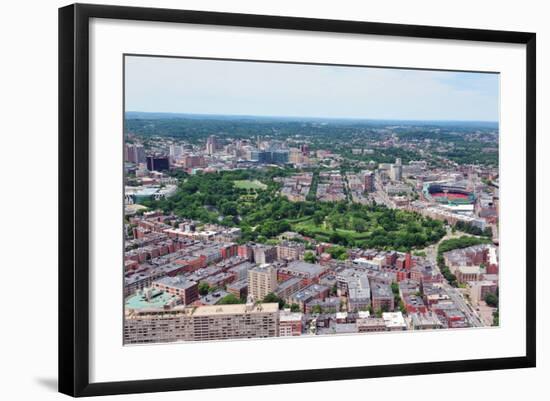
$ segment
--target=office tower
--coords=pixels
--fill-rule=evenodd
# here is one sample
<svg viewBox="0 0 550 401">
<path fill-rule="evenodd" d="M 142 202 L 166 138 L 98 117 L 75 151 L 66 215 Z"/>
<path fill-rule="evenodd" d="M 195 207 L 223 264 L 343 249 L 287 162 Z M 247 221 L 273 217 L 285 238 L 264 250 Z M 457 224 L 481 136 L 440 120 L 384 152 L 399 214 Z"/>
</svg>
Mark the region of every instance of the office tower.
<svg viewBox="0 0 550 401">
<path fill-rule="evenodd" d="M 176 159 L 180 157 L 183 153 L 183 147 L 180 145 L 170 145 L 169 154 L 172 159 Z"/>
<path fill-rule="evenodd" d="M 168 157 L 164 156 L 147 156 L 146 161 L 147 165 L 147 169 L 150 171 L 160 171 L 169 170 L 170 163 Z"/>
<path fill-rule="evenodd" d="M 363 188 L 365 192 L 373 192 L 374 190 L 374 173 L 370 171 L 366 171 L 364 174 L 363 179 Z"/>
<path fill-rule="evenodd" d="M 138 164 L 141 163 L 145 163 L 146 159 L 145 152 L 143 145 L 139 144 L 125 144 L 125 160 L 129 162 Z"/>
<path fill-rule="evenodd" d="M 390 172 L 390 178 L 394 181 L 401 181 L 402 179 L 402 168 L 401 159 L 397 158 L 395 163 L 391 165 Z"/>
<path fill-rule="evenodd" d="M 206 150 L 207 154 L 211 155 L 215 153 L 218 148 L 218 141 L 216 136 L 212 135 L 210 135 L 207 139 L 206 146 Z"/>
</svg>

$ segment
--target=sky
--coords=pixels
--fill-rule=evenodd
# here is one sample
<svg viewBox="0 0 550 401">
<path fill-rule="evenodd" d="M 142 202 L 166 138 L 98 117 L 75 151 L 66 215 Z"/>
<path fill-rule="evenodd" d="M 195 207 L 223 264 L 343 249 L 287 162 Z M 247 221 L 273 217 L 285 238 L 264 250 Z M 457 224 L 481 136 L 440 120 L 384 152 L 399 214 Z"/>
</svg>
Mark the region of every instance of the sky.
<svg viewBox="0 0 550 401">
<path fill-rule="evenodd" d="M 499 74 L 483 73 L 413 70 L 388 68 L 352 67 L 257 62 L 125 56 L 125 111 L 264 116 L 409 120 L 499 121 Z"/>
</svg>

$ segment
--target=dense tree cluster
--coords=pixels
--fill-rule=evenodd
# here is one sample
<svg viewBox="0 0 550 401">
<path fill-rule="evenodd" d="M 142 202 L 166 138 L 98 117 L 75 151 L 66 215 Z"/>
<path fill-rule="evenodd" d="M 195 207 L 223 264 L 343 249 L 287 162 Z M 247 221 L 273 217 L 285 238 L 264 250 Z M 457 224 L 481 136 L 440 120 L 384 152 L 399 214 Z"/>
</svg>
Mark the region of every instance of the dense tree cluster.
<svg viewBox="0 0 550 401">
<path fill-rule="evenodd" d="M 484 231 L 480 228 L 471 224 L 462 221 L 458 221 L 455 225 L 454 227 L 458 230 L 469 234 L 480 236 L 484 236 L 490 238 L 492 238 L 493 233 L 491 227 L 486 227 Z"/>
<path fill-rule="evenodd" d="M 264 298 L 262 302 L 265 303 L 278 303 L 279 305 L 279 309 L 283 309 L 285 306 L 285 301 L 281 298 L 279 297 L 275 294 L 271 292 L 272 293 L 268 293 Z"/>
<path fill-rule="evenodd" d="M 444 253 L 456 249 L 460 249 L 465 248 L 476 245 L 483 244 L 491 243 L 490 239 L 465 236 L 461 236 L 461 237 L 449 239 L 441 242 L 438 248 L 438 253 L 442 255 Z"/>
<path fill-rule="evenodd" d="M 492 293 L 487 293 L 484 299 L 487 304 L 488 305 L 492 307 L 498 307 L 499 300 L 498 296 Z"/>
<path fill-rule="evenodd" d="M 239 226 L 242 230 L 242 241 L 265 241 L 283 232 L 291 230 L 297 231 L 306 236 L 344 246 L 354 246 L 370 248 L 389 248 L 406 251 L 412 248 L 418 248 L 437 241 L 445 234 L 443 223 L 405 211 L 389 209 L 383 206 L 354 204 L 346 202 L 323 202 L 317 201 L 291 202 L 278 194 L 279 184 L 272 178 L 291 174 L 288 170 L 274 168 L 269 170 L 243 170 L 215 173 L 207 173 L 190 176 L 181 183 L 176 194 L 169 198 L 158 201 L 143 202 L 145 206 L 162 209 L 166 213 L 172 212 L 179 217 L 198 220 L 204 223 L 214 223 L 230 226 Z M 233 181 L 258 179 L 267 185 L 266 190 L 237 188 Z"/>
</svg>

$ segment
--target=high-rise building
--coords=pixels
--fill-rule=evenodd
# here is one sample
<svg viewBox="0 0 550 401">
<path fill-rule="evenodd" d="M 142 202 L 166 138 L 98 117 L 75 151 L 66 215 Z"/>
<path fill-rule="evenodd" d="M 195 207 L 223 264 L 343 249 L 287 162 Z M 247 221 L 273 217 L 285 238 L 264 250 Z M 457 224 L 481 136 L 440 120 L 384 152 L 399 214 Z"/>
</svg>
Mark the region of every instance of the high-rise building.
<svg viewBox="0 0 550 401">
<path fill-rule="evenodd" d="M 217 137 L 213 135 L 210 135 L 207 139 L 206 146 L 206 150 L 207 154 L 211 155 L 215 153 L 217 150 L 219 145 L 218 142 Z"/>
<path fill-rule="evenodd" d="M 397 158 L 395 163 L 391 165 L 390 172 L 390 178 L 394 181 L 401 181 L 402 179 L 402 168 L 401 159 Z"/>
<path fill-rule="evenodd" d="M 289 153 L 289 162 L 293 164 L 299 164 L 303 163 L 304 158 L 302 153 L 300 149 L 296 148 L 290 148 Z"/>
<path fill-rule="evenodd" d="M 169 170 L 170 166 L 169 159 L 167 156 L 147 156 L 146 161 L 147 165 L 147 169 L 150 171 L 162 171 Z"/>
<path fill-rule="evenodd" d="M 277 164 L 285 164 L 289 162 L 289 151 L 287 150 L 279 150 L 271 152 L 271 159 L 272 163 Z"/>
<path fill-rule="evenodd" d="M 145 163 L 146 159 L 145 151 L 143 145 L 139 144 L 125 144 L 125 160 L 129 162 L 138 164 L 141 163 Z"/>
<path fill-rule="evenodd" d="M 169 154 L 172 159 L 176 159 L 180 157 L 183 153 L 183 147 L 180 145 L 170 145 Z"/>
<path fill-rule="evenodd" d="M 363 177 L 363 188 L 365 192 L 373 192 L 374 190 L 374 173 L 371 171 L 365 171 Z"/>
<path fill-rule="evenodd" d="M 270 265 L 266 265 L 262 266 L 259 266 L 252 269 L 248 270 L 248 294 L 255 300 L 261 300 L 268 294 L 274 292 L 277 286 L 277 270 Z"/>
<path fill-rule="evenodd" d="M 203 155 L 197 155 L 191 154 L 186 156 L 183 159 L 183 164 L 185 168 L 192 168 L 203 167 L 207 166 Z"/>
<path fill-rule="evenodd" d="M 289 162 L 289 151 L 284 149 L 279 149 L 275 150 L 255 151 L 251 151 L 251 160 L 256 161 L 263 164 L 285 164 Z"/>
<path fill-rule="evenodd" d="M 181 341 L 202 341 L 247 338 L 260 338 L 275 337 L 279 335 L 279 315 L 277 303 L 268 303 L 256 304 L 249 302 L 245 304 L 221 305 L 191 307 L 178 307 L 171 309 L 164 309 L 126 310 L 124 325 L 124 344 L 152 343 Z"/>
</svg>

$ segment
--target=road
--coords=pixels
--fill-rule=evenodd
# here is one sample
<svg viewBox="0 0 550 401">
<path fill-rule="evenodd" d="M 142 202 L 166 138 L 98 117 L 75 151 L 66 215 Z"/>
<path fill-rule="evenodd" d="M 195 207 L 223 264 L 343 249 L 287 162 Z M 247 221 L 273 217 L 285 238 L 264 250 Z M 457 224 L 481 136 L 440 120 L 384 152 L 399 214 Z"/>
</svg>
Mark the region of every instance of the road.
<svg viewBox="0 0 550 401">
<path fill-rule="evenodd" d="M 475 310 L 470 303 L 465 300 L 460 291 L 450 285 L 444 280 L 443 286 L 447 293 L 451 299 L 459 308 L 463 312 L 470 323 L 474 327 L 481 327 L 485 325 Z"/>
<path fill-rule="evenodd" d="M 451 299 L 465 315 L 468 320 L 473 327 L 479 327 L 486 326 L 476 311 L 471 305 L 463 296 L 459 290 L 453 287 L 445 280 L 443 282 L 443 287 Z M 428 246 L 424 251 L 426 252 L 426 258 L 435 265 L 438 270 L 437 263 L 437 249 L 440 243 L 445 240 L 456 237 L 461 235 L 453 234 L 449 229 L 446 235 L 436 244 Z"/>
<path fill-rule="evenodd" d="M 375 180 L 375 192 L 371 193 L 374 199 L 377 204 L 383 204 L 387 206 L 388 208 L 393 209 L 395 208 L 395 205 L 391 200 L 384 190 L 382 184 Z"/>
</svg>

